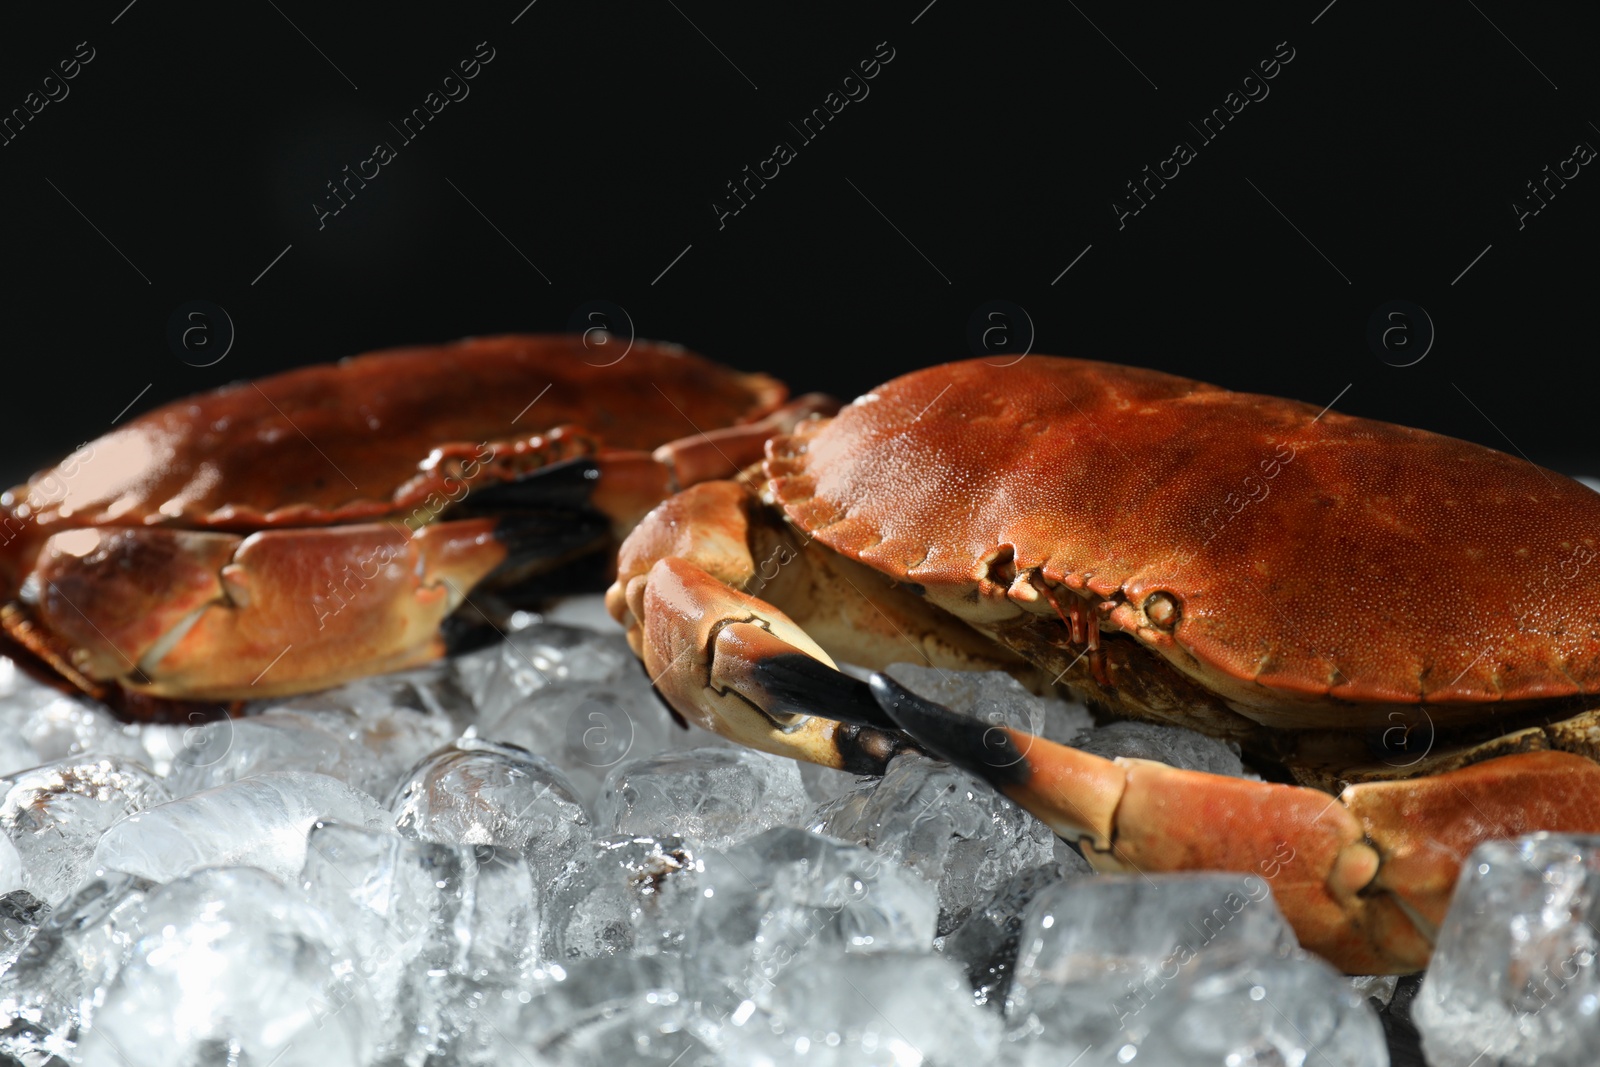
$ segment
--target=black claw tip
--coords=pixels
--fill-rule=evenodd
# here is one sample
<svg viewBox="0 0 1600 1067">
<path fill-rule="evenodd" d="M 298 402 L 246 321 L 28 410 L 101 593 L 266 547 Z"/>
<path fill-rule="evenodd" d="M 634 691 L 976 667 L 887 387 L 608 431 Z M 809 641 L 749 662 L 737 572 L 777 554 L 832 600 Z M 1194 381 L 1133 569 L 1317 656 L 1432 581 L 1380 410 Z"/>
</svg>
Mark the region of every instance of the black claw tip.
<svg viewBox="0 0 1600 1067">
<path fill-rule="evenodd" d="M 998 786 L 1018 784 L 1027 780 L 1029 772 L 1024 753 L 1017 746 L 1009 730 L 958 714 L 939 704 L 917 695 L 884 673 L 873 673 L 869 684 L 872 694 L 883 711 L 920 746 L 950 762 L 980 776 Z"/>
<path fill-rule="evenodd" d="M 768 710 L 774 713 L 806 715 L 890 731 L 898 731 L 899 727 L 882 709 L 868 685 L 802 653 L 789 653 L 764 658 L 754 665 L 753 672 L 759 685 L 769 698 Z"/>
<path fill-rule="evenodd" d="M 500 571 L 511 571 L 531 563 L 560 558 L 604 545 L 610 533 L 609 522 L 598 513 L 591 511 L 550 511 L 546 512 L 516 513 L 498 516 L 493 535 L 506 547 L 507 558 L 501 565 Z"/>
<path fill-rule="evenodd" d="M 588 505 L 600 473 L 599 465 L 592 457 L 580 456 L 529 471 L 510 481 L 479 486 L 463 502 L 463 511 L 467 513 L 490 514 L 523 510 L 569 510 L 582 509 Z"/>
</svg>

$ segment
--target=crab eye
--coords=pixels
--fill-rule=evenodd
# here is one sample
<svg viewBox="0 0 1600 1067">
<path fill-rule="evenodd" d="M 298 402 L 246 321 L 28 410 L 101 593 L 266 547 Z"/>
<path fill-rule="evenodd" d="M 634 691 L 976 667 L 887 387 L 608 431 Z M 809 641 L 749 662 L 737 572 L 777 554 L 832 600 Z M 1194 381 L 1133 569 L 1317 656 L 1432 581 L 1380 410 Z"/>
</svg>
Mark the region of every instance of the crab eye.
<svg viewBox="0 0 1600 1067">
<path fill-rule="evenodd" d="M 1178 602 L 1172 594 L 1164 591 L 1157 591 L 1148 596 L 1142 605 L 1144 613 L 1151 623 L 1162 629 L 1171 629 L 1177 622 L 1180 614 Z"/>
</svg>

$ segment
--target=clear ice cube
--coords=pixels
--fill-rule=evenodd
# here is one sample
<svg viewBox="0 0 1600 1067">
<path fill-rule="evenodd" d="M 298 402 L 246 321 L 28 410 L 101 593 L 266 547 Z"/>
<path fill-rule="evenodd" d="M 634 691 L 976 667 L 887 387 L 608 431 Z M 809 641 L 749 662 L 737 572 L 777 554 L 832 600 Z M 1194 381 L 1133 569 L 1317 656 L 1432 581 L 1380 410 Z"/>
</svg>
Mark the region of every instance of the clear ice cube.
<svg viewBox="0 0 1600 1067">
<path fill-rule="evenodd" d="M 24 885 L 34 896 L 55 907 L 72 894 L 89 871 L 91 858 L 104 831 L 118 820 L 172 799 L 165 785 L 140 764 L 127 759 L 77 757 L 33 768 L 0 781 L 0 832 L 18 853 L 26 873 Z"/>
<path fill-rule="evenodd" d="M 898 952 L 869 955 L 839 955 L 785 971 L 759 1010 L 737 1009 L 718 1033 L 728 1063 L 797 1064 L 806 1067 L 910 1067 L 968 1067 L 993 1062 L 1000 1046 L 1001 1024 L 999 1017 L 974 1005 L 968 985 L 957 966 L 939 956 Z M 1065 1065 L 1071 1054 L 1054 1061 Z"/>
<path fill-rule="evenodd" d="M 491 1048 L 497 1042 L 493 1031 L 513 1017 L 517 993 L 530 983 L 537 953 L 538 899 L 529 868 L 520 853 L 485 845 L 451 847 L 405 838 L 395 833 L 320 822 L 311 830 L 301 883 L 308 898 L 335 921 L 354 960 L 353 992 L 363 1000 L 377 1037 L 379 1056 L 407 1061 Z"/>
<path fill-rule="evenodd" d="M 1203 952 L 1193 961 L 1146 976 L 1136 997 L 1108 988 L 1097 998 L 1089 988 L 1078 988 L 1010 1034 L 1004 1062 L 1015 1067 L 1054 1067 L 1081 1050 L 1080 1067 L 1108 1067 L 1130 1063 L 1155 1067 L 1188 1067 L 1192 1065 L 1298 1064 L 1331 1067 L 1388 1067 L 1389 1059 L 1381 1025 L 1375 1012 L 1338 972 L 1319 959 L 1297 950 L 1286 956 L 1232 957 Z"/>
<path fill-rule="evenodd" d="M 537 691 L 552 686 L 607 683 L 640 671 L 637 660 L 619 633 L 606 634 L 574 626 L 537 622 L 507 635 L 500 643 L 457 659 L 456 668 L 486 723 L 494 723 L 523 704 Z"/>
<path fill-rule="evenodd" d="M 1600 861 L 1600 836 L 1538 834 L 1480 845 L 1467 859 L 1440 932 L 1427 975 L 1410 1010 L 1430 1063 L 1443 1067 L 1463 1067 L 1470 1063 L 1562 1065 L 1595 1063 L 1595 1038 L 1600 1029 Z"/>
<path fill-rule="evenodd" d="M 118 722 L 107 709 L 83 697 L 66 695 L 29 677 L 12 659 L 0 656 L 0 774 L 9 774 L 40 764 L 86 754 L 141 757 L 139 727 Z"/>
<path fill-rule="evenodd" d="M 1033 899 L 1025 915 L 1012 1000 L 1012 1011 L 1026 1010 L 1030 988 L 1043 983 L 1064 984 L 1124 975 L 1137 979 L 1169 959 L 1184 961 L 1202 953 L 1243 957 L 1284 956 L 1298 944 L 1270 891 L 1270 881 L 1258 875 L 1199 873 L 1098 876 L 1068 880 L 1045 887 Z"/>
<path fill-rule="evenodd" d="M 1084 1063 L 1309 1063 L 1312 1056 L 1326 1056 L 1333 1067 L 1385 1063 L 1386 1053 L 1376 1015 L 1337 972 L 1300 951 L 1262 876 L 1203 873 L 1087 877 L 1046 887 L 1037 894 L 1026 912 L 1007 1009 L 1009 1063 L 1044 1065 L 1084 1050 Z"/>
<path fill-rule="evenodd" d="M 0 895 L 0 973 L 11 967 L 51 912 L 51 907 L 26 889 L 15 889 Z"/>
<path fill-rule="evenodd" d="M 397 740 L 407 752 L 418 743 L 407 736 L 415 732 L 448 741 L 477 717 L 476 706 L 450 663 L 436 663 L 422 668 L 366 677 L 339 687 L 303 695 L 287 700 L 275 700 L 266 706 L 305 712 L 341 712 L 355 716 L 355 730 L 367 745 L 381 751 Z"/>
<path fill-rule="evenodd" d="M 1358 994 L 1375 1003 L 1375 1007 L 1383 1009 L 1392 1003 L 1398 986 L 1399 976 L 1393 975 L 1362 975 L 1349 977 L 1350 986 Z"/>
<path fill-rule="evenodd" d="M 44 1064 L 53 1056 L 70 1063 L 82 1062 L 75 1053 L 80 1032 L 92 1023 L 95 1010 L 103 1001 L 105 988 L 114 979 L 143 929 L 145 898 L 152 885 L 133 876 L 120 874 L 92 881 L 48 917 L 22 948 L 14 964 L 0 978 L 0 1052 L 26 1064 Z"/>
<path fill-rule="evenodd" d="M 610 615 L 605 606 L 605 596 L 600 593 L 574 595 L 563 598 L 550 606 L 540 617 L 540 622 L 564 625 L 595 631 L 604 634 L 623 634 L 623 628 Z"/>
<path fill-rule="evenodd" d="M 103 834 L 89 863 L 92 871 L 124 871 L 158 882 L 171 881 L 204 867 L 246 865 L 260 868 L 281 879 L 294 880 L 305 863 L 307 830 L 319 819 L 333 819 L 373 829 L 387 828 L 390 817 L 372 798 L 331 777 L 282 770 L 254 776 L 184 797 L 123 819 Z"/>
<path fill-rule="evenodd" d="M 641 669 L 633 671 L 619 680 L 601 683 L 585 681 L 557 683 L 538 689 L 494 719 L 487 717 L 473 730 L 474 735 L 517 745 L 546 756 L 567 772 L 582 801 L 593 807 L 607 774 L 627 758 L 656 754 L 669 745 L 668 731 L 678 729 L 662 709 Z"/>
<path fill-rule="evenodd" d="M 1073 748 L 1106 758 L 1127 757 L 1153 760 L 1181 768 L 1235 777 L 1245 775 L 1237 746 L 1182 727 L 1137 721 L 1119 721 L 1087 732 L 1072 741 Z"/>
<path fill-rule="evenodd" d="M 681 993 L 682 976 L 675 960 L 657 955 L 641 957 L 618 956 L 578 960 L 551 967 L 522 1011 L 515 1031 L 517 1047 L 529 1048 L 545 1062 L 574 1067 L 591 1067 L 602 1064 L 650 1064 L 659 1067 L 716 1067 L 724 1062 L 694 1033 L 692 1006 Z"/>
<path fill-rule="evenodd" d="M 332 726 L 329 715 L 321 717 L 285 709 L 273 709 L 253 717 L 211 722 L 196 729 L 205 736 L 193 739 L 191 753 L 205 753 L 206 758 L 176 758 L 169 779 L 174 794 L 182 796 L 269 771 L 294 770 L 331 776 L 371 795 L 384 795 L 394 782 L 385 780 L 375 753 Z"/>
<path fill-rule="evenodd" d="M 251 867 L 202 870 L 154 890 L 146 901 L 143 932 L 107 991 L 80 1049 L 86 1062 L 155 1067 L 199 1067 L 225 1061 L 295 1067 L 326 1067 L 330 1063 L 361 1063 L 367 1043 L 367 1020 L 350 990 L 355 981 L 349 960 L 337 950 L 337 932 L 328 918 L 271 876 Z"/>
<path fill-rule="evenodd" d="M 1021 870 L 997 890 L 988 902 L 973 909 L 963 923 L 938 943 L 941 953 L 962 967 L 978 1005 L 1004 1007 L 1018 950 L 1025 911 L 1032 900 L 1041 890 L 1063 880 L 1065 873 L 1059 863 L 1053 862 Z M 1087 872 L 1074 868 L 1073 874 L 1080 877 Z"/>
<path fill-rule="evenodd" d="M 808 762 L 798 762 L 798 768 L 807 794 L 813 804 L 819 806 L 827 804 L 855 790 L 864 783 L 861 776 Z"/>
<path fill-rule="evenodd" d="M 277 753 L 275 766 L 261 765 L 239 768 L 234 777 L 272 769 L 322 770 L 309 761 L 323 758 L 330 769 L 322 771 L 374 796 L 386 796 L 420 759 L 457 737 L 476 717 L 476 711 L 453 672 L 444 665 L 371 677 L 329 690 L 252 707 L 252 715 L 234 722 L 266 724 L 286 732 L 300 729 L 310 733 Z M 337 739 L 332 743 L 321 741 L 331 751 L 324 757 L 314 749 L 324 733 Z M 256 742 L 234 743 L 244 749 L 247 762 Z"/>
<path fill-rule="evenodd" d="M 867 849 L 794 828 L 779 826 L 722 853 L 707 853 L 697 906 L 684 950 L 685 957 L 696 969 L 691 979 L 710 1004 L 726 1009 L 749 997 L 761 1003 L 784 970 L 840 953 L 925 952 L 931 948 L 939 904 L 932 884 Z"/>
<path fill-rule="evenodd" d="M 679 951 L 686 935 L 704 866 L 698 843 L 673 836 L 656 837 L 625 835 L 602 837 L 593 842 L 591 856 L 571 864 L 553 884 L 543 908 L 547 958 L 561 963 L 622 953 L 645 954 Z"/>
<path fill-rule="evenodd" d="M 8 893 L 25 886 L 26 873 L 21 855 L 9 837 L 0 835 L 0 893 Z"/>
<path fill-rule="evenodd" d="M 976 777 L 948 764 L 919 755 L 901 755 L 892 761 L 886 774 L 818 811 L 808 823 L 816 831 L 867 846 L 938 885 L 941 908 L 939 934 L 947 933 L 1018 871 L 1052 861 L 1057 841 L 1050 829 Z"/>
<path fill-rule="evenodd" d="M 586 848 L 592 836 L 591 824 L 567 776 L 546 759 L 517 746 L 464 737 L 427 757 L 397 786 L 390 803 L 395 827 L 403 835 L 445 844 L 490 845 L 516 850 L 526 858 L 541 890 Z"/>
<path fill-rule="evenodd" d="M 708 848 L 723 848 L 777 825 L 798 821 L 811 804 L 794 760 L 743 748 L 702 748 L 625 762 L 610 771 L 596 809 L 597 823 L 608 832 L 637 835 L 662 834 L 692 837 Z"/>
</svg>

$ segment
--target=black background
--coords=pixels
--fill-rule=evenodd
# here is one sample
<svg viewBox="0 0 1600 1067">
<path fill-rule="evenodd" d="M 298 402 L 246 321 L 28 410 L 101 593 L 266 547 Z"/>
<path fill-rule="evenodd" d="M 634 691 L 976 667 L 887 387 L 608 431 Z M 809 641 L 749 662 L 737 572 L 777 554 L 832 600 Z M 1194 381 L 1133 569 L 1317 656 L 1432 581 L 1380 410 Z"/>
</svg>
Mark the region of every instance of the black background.
<svg viewBox="0 0 1600 1067">
<path fill-rule="evenodd" d="M 1592 34 L 1562 14 L 1490 0 L 1447 5 L 1346 0 L 1247 5 L 975 5 L 966 0 L 756 5 L 671 0 L 623 4 L 544 0 L 450 7 L 251 0 L 225 11 L 197 3 L 115 0 L 6 14 L 0 112 L 10 111 L 85 40 L 96 56 L 0 153 L 6 283 L 5 470 L 16 476 L 162 401 L 237 379 L 386 346 L 501 332 L 562 330 L 583 303 L 600 298 L 626 309 L 639 336 L 678 341 L 711 357 L 848 397 L 913 366 L 969 356 L 968 320 L 989 299 L 1023 307 L 1037 332 L 1032 350 L 1136 363 L 1467 437 L 1572 473 L 1599 471 L 1589 418 L 1598 377 L 1589 323 L 1600 178 L 1589 165 L 1519 230 L 1511 202 L 1581 141 L 1600 146 Z M 173 310 L 195 298 L 225 307 L 237 331 L 227 358 L 208 368 L 189 367 L 166 342 Z M 1367 345 L 1368 316 L 1395 298 L 1425 307 L 1438 336 L 1421 363 L 1391 367 Z M 410 145 L 392 128 L 482 42 L 495 57 Z M 1295 56 L 1211 144 L 1191 129 L 1282 42 Z M 883 42 L 895 56 L 811 144 L 791 129 Z M 1120 230 L 1111 201 L 1182 139 L 1199 155 Z M 798 156 L 721 228 L 711 203 L 783 140 Z M 381 140 L 399 155 L 320 230 L 314 205 Z"/>
</svg>

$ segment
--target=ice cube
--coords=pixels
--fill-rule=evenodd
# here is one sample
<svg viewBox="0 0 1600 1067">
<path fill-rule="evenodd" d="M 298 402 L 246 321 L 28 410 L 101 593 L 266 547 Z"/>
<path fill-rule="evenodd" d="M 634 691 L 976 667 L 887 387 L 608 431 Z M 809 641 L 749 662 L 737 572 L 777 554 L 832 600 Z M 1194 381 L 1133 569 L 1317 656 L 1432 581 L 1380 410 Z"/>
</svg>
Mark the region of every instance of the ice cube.
<svg viewBox="0 0 1600 1067">
<path fill-rule="evenodd" d="M 1011 1030 L 1005 1062 L 1016 1067 L 1054 1067 L 1077 1054 L 1079 1067 L 1108 1067 L 1130 1063 L 1155 1067 L 1186 1067 L 1193 1064 L 1316 1064 L 1328 1067 L 1388 1067 L 1388 1054 L 1377 1014 L 1340 974 L 1321 960 L 1295 949 L 1289 956 L 1231 957 L 1202 951 L 1194 960 L 1145 974 L 1135 995 L 1082 982 L 1056 991 L 1062 995 L 1047 1007 L 1042 997 L 1023 1026 Z"/>
<path fill-rule="evenodd" d="M 962 924 L 941 941 L 941 953 L 962 967 L 978 1004 L 1003 1009 L 1009 989 L 1026 908 L 1041 890 L 1063 880 L 1064 872 L 1059 863 L 1053 862 L 1021 870 L 1002 886 L 987 903 L 973 909 Z M 1087 871 L 1074 868 L 1073 875 L 1081 877 Z"/>
<path fill-rule="evenodd" d="M 169 779 L 173 792 L 180 797 L 268 771 L 294 770 L 331 776 L 365 792 L 383 794 L 393 783 L 383 783 L 376 756 L 362 745 L 333 730 L 311 715 L 276 708 L 257 716 L 208 723 L 196 729 L 205 736 L 194 740 L 190 753 L 206 753 L 204 758 L 176 758 Z"/>
<path fill-rule="evenodd" d="M 125 871 L 158 882 L 171 881 L 204 867 L 242 865 L 256 866 L 282 879 L 294 880 L 305 863 L 307 830 L 319 819 L 328 818 L 376 829 L 386 828 L 390 816 L 371 798 L 328 776 L 281 770 L 258 775 L 197 793 L 128 817 L 114 825 L 101 837 L 90 864 L 90 870 Z"/>
<path fill-rule="evenodd" d="M 68 1063 L 83 1062 L 74 1054 L 79 1031 L 88 1027 L 109 983 L 115 977 L 143 929 L 144 901 L 151 884 L 129 875 L 120 874 L 92 881 L 47 918 L 0 980 L 0 1051 L 25 1064 L 43 1064 L 53 1055 Z"/>
<path fill-rule="evenodd" d="M 204 707 L 187 712 L 183 724 L 162 723 L 145 725 L 139 728 L 140 760 L 172 788 L 171 775 L 188 767 L 204 767 L 225 757 L 232 745 L 232 724 L 234 720 L 225 707 Z M 101 754 L 103 749 L 96 748 L 94 753 Z"/>
<path fill-rule="evenodd" d="M 809 1067 L 855 1067 L 859 1065 L 959 1067 L 993 1062 L 1000 1046 L 1001 1022 L 996 1015 L 976 1007 L 958 966 L 938 956 L 896 952 L 868 956 L 841 955 L 783 972 L 762 1010 L 737 1009 L 719 1032 L 727 1063 L 803 1064 Z M 1055 1061 L 1065 1065 L 1071 1053 Z"/>
<path fill-rule="evenodd" d="M 51 912 L 50 906 L 25 889 L 17 889 L 0 895 L 0 974 L 10 968 Z"/>
<path fill-rule="evenodd" d="M 1083 980 L 1117 979 L 1124 975 L 1137 979 L 1170 959 L 1186 960 L 1200 954 L 1257 957 L 1284 956 L 1298 945 L 1271 892 L 1269 880 L 1256 874 L 1208 873 L 1106 875 L 1068 880 L 1043 888 L 1029 904 L 1022 933 L 1011 1005 L 1013 1012 L 1027 1009 L 1030 988 L 1042 983 L 1070 984 Z"/>
<path fill-rule="evenodd" d="M 1250 1027 L 1258 1024 L 1253 987 L 1260 983 L 1276 999 L 1277 982 L 1296 999 L 1302 986 L 1315 989 L 1303 1016 L 1284 1010 L 1308 1031 L 1361 1049 L 1367 1024 L 1377 1021 L 1339 975 L 1300 955 L 1293 935 L 1272 897 L 1268 879 L 1257 875 L 1197 873 L 1091 877 L 1062 882 L 1039 891 L 1027 910 L 1006 1010 L 1019 1062 L 1043 1064 L 1093 1045 L 1086 1062 L 1114 1063 L 1120 1050 L 1158 1063 L 1183 1062 L 1146 1049 L 1166 1049 L 1174 1019 L 1248 1015 Z M 1219 1022 L 1215 1037 L 1220 1043 L 1247 1041 L 1249 1029 L 1230 1029 Z M 1234 1006 L 1220 1012 L 1218 1004 L 1191 1013 L 1191 1004 L 1210 1003 L 1209 997 Z M 1300 1059 L 1242 1058 L 1236 1062 L 1304 1062 L 1304 1049 Z M 1293 956 L 1294 967 L 1270 969 Z M 1320 997 L 1323 1005 L 1318 1016 L 1310 1005 Z M 1277 978 L 1244 979 L 1258 972 Z"/>
<path fill-rule="evenodd" d="M 307 712 L 346 712 L 354 715 L 368 745 L 381 747 L 386 737 L 408 733 L 419 724 L 436 735 L 453 736 L 477 717 L 472 698 L 449 663 L 438 663 L 421 668 L 368 677 L 337 687 L 284 700 L 271 701 L 269 706 Z"/>
<path fill-rule="evenodd" d="M 1244 775 L 1238 747 L 1185 728 L 1138 721 L 1119 721 L 1087 732 L 1072 741 L 1072 746 L 1082 751 L 1108 758 L 1124 757 L 1154 760 L 1181 768 L 1236 777 Z"/>
<path fill-rule="evenodd" d="M 520 853 L 487 845 L 449 846 L 411 839 L 389 832 L 319 820 L 311 829 L 301 883 L 312 901 L 335 918 L 348 919 L 346 938 L 361 960 L 373 964 L 434 954 L 429 964 L 474 978 L 490 977 L 514 985 L 526 979 L 536 959 L 537 895 L 529 868 Z"/>
<path fill-rule="evenodd" d="M 139 727 L 118 722 L 109 710 L 84 698 L 62 694 L 25 678 L 10 697 L 0 697 L 0 774 L 11 774 L 37 765 L 87 754 L 143 758 Z M 0 657 L 0 665 L 12 662 Z"/>
<path fill-rule="evenodd" d="M 855 790 L 864 783 L 861 776 L 801 760 L 798 767 L 806 793 L 813 805 L 825 805 Z"/>
<path fill-rule="evenodd" d="M 1482 844 L 1467 859 L 1439 935 L 1427 976 L 1411 1010 L 1430 1063 L 1451 1067 L 1471 1063 L 1563 1065 L 1595 1062 L 1595 1034 L 1600 1031 L 1600 932 L 1600 837 L 1541 834 Z"/>
<path fill-rule="evenodd" d="M 1 732 L 21 742 L 17 752 L 26 751 L 36 756 L 21 767 L 8 769 L 8 774 L 35 765 L 92 753 L 135 755 L 139 747 L 137 736 L 130 728 L 116 721 L 108 710 L 84 698 L 64 695 L 48 690 L 37 694 L 45 699 L 24 709 L 9 701 L 6 710 L 19 713 L 14 719 L 9 715 Z"/>
<path fill-rule="evenodd" d="M 24 885 L 33 895 L 54 907 L 74 893 L 88 871 L 95 848 L 105 830 L 119 819 L 170 800 L 167 788 L 140 764 L 127 759 L 74 757 L 25 771 L 0 781 L 0 832 L 16 850 L 26 872 Z"/>
<path fill-rule="evenodd" d="M 1362 975 L 1349 977 L 1351 988 L 1359 995 L 1373 1002 L 1376 1009 L 1386 1008 L 1393 1000 L 1398 985 L 1399 977 L 1394 975 Z"/>
<path fill-rule="evenodd" d="M 1039 696 L 1030 692 L 1012 676 L 1002 671 L 955 671 L 898 662 L 886 668 L 885 673 L 913 692 L 961 714 L 1065 743 L 1093 725 L 1093 719 L 1084 705 L 1054 696 Z"/>
<path fill-rule="evenodd" d="M 730 1008 L 747 998 L 762 1002 L 779 975 L 790 967 L 844 952 L 870 953 L 902 950 L 923 953 L 931 948 L 938 908 L 935 889 L 919 876 L 866 849 L 793 828 L 779 826 L 725 852 L 706 854 L 698 904 L 683 954 L 695 968 L 695 988 L 717 1009 Z"/>
<path fill-rule="evenodd" d="M 675 837 L 632 836 L 623 834 L 596 839 L 591 856 L 570 866 L 553 884 L 543 908 L 547 958 L 559 962 L 631 952 L 642 955 L 679 950 L 686 935 L 704 865 L 698 843 Z"/>
<path fill-rule="evenodd" d="M 519 747 L 472 738 L 464 738 L 425 757 L 397 787 L 390 804 L 395 826 L 405 836 L 447 844 L 486 844 L 520 851 L 535 873 L 535 882 L 541 890 L 592 840 L 591 824 L 565 774 L 544 758 Z"/>
<path fill-rule="evenodd" d="M 0 720 L 0 774 L 11 773 L 36 765 L 42 761 L 36 750 Z"/>
<path fill-rule="evenodd" d="M 723 1063 L 691 1030 L 691 1007 L 681 993 L 681 975 L 675 960 L 657 955 L 636 958 L 623 956 L 579 960 L 549 968 L 548 975 L 521 1012 L 515 1044 L 532 1049 L 543 1061 L 575 1067 L 603 1064 L 654 1064 L 660 1067 L 711 1067 Z"/>
<path fill-rule="evenodd" d="M 535 692 L 546 687 L 576 683 L 599 684 L 637 673 L 642 678 L 642 668 L 619 633 L 604 634 L 577 627 L 539 622 L 507 635 L 505 641 L 458 659 L 456 667 L 485 722 L 495 722 L 525 702 Z"/>
<path fill-rule="evenodd" d="M 650 758 L 629 760 L 610 771 L 596 809 L 598 824 L 607 831 L 626 834 L 665 834 L 692 837 L 709 848 L 721 849 L 776 825 L 797 821 L 811 804 L 794 761 L 748 748 L 702 748 Z"/>
<path fill-rule="evenodd" d="M 531 872 L 521 854 L 487 845 L 448 846 L 404 838 L 394 833 L 320 822 L 311 830 L 302 882 L 308 898 L 335 921 L 354 958 L 355 991 L 365 1003 L 383 1056 L 408 1061 L 494 1046 L 494 1029 L 514 1017 L 515 994 L 529 984 L 536 955 L 538 908 Z"/>
<path fill-rule="evenodd" d="M 21 855 L 9 838 L 0 834 L 0 893 L 8 893 L 23 887 L 26 881 L 26 873 Z"/>
<path fill-rule="evenodd" d="M 1052 861 L 1057 841 L 1050 829 L 976 777 L 942 762 L 919 755 L 896 756 L 884 776 L 820 810 L 808 824 L 819 832 L 867 846 L 938 885 L 941 907 L 939 934 L 947 933 L 1018 871 Z"/>
<path fill-rule="evenodd" d="M 419 760 L 456 737 L 476 719 L 476 710 L 453 672 L 443 664 L 426 668 L 371 677 L 336 688 L 251 708 L 260 714 L 244 720 L 311 728 L 339 736 L 342 750 L 359 749 L 350 756 L 351 775 L 327 772 L 374 796 L 386 796 L 393 787 Z M 314 770 L 309 766 L 283 766 L 275 769 Z"/>
<path fill-rule="evenodd" d="M 141 762 L 159 776 L 166 776 L 175 754 L 183 753 L 197 735 L 193 727 L 228 717 L 220 706 L 188 711 L 184 725 L 123 723 L 109 709 L 82 696 L 66 695 L 29 677 L 8 658 L 0 657 L 0 774 L 11 774 L 34 766 L 80 756 L 123 757 Z"/>
<path fill-rule="evenodd" d="M 269 875 L 250 867 L 201 870 L 154 891 L 146 902 L 143 933 L 106 993 L 81 1050 L 89 1063 L 197 1067 L 225 1060 L 293 1067 L 325 1067 L 330 1063 L 360 1063 L 365 1055 L 367 1022 L 350 989 L 355 981 L 350 962 L 337 951 L 337 934 L 327 917 Z"/>
<path fill-rule="evenodd" d="M 516 745 L 543 754 L 567 772 L 583 803 L 593 807 L 608 772 L 629 757 L 657 754 L 669 745 L 668 730 L 677 730 L 651 690 L 641 669 L 621 680 L 603 683 L 588 681 L 557 683 L 538 689 L 494 719 L 487 717 L 473 729 L 473 735 Z"/>
<path fill-rule="evenodd" d="M 552 624 L 558 624 L 597 631 L 602 634 L 623 634 L 623 628 L 610 615 L 605 606 L 605 598 L 602 593 L 568 596 L 551 605 L 541 616 L 541 621 Z"/>
</svg>

